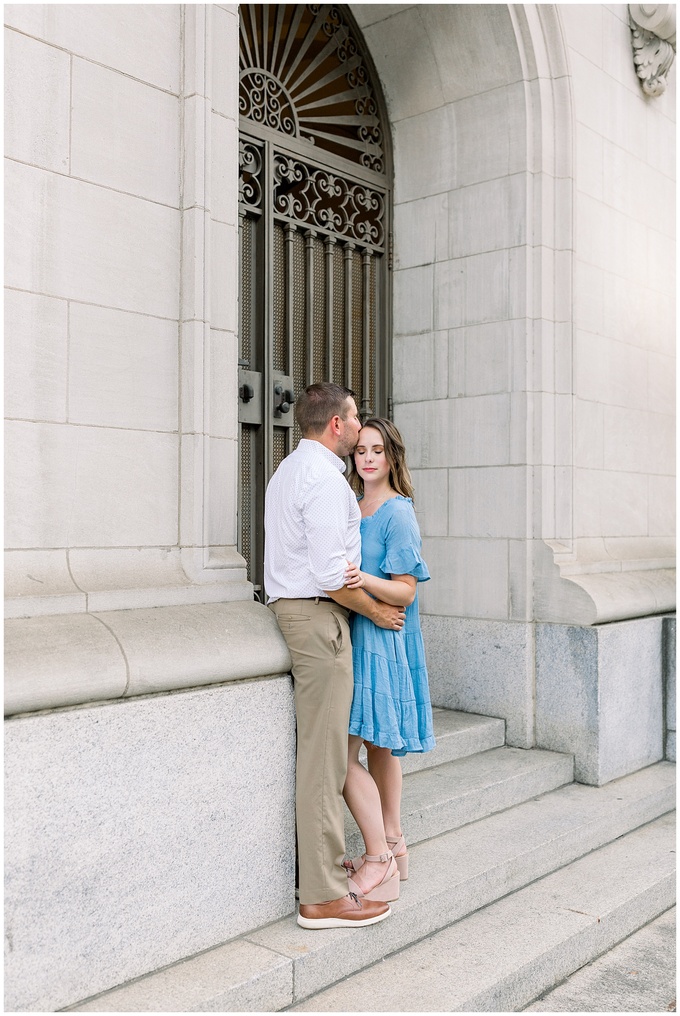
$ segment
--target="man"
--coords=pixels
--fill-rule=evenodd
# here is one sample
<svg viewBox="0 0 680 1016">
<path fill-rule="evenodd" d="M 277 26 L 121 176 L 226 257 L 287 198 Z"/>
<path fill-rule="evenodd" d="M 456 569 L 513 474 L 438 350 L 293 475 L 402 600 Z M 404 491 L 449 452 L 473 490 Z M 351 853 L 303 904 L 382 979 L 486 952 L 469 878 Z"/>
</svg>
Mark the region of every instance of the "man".
<svg viewBox="0 0 680 1016">
<path fill-rule="evenodd" d="M 303 436 L 296 450 L 282 462 L 269 483 L 265 503 L 265 585 L 269 601 L 291 653 L 298 736 L 296 780 L 296 804 L 299 868 L 299 924 L 304 928 L 357 927 L 379 922 L 391 913 L 389 904 L 361 899 L 347 893 L 347 875 L 341 866 L 345 855 L 343 789 L 347 769 L 348 725 L 353 692 L 352 656 L 348 618 L 350 609 L 365 615 L 381 627 L 400 631 L 404 624 L 405 610 L 373 599 L 361 589 L 351 590 L 343 586 L 347 561 L 360 563 L 360 511 L 354 494 L 342 474 L 346 465 L 341 457 L 351 454 L 357 444 L 361 424 L 352 391 L 336 384 L 322 383 L 309 386 L 296 402 L 296 417 Z"/>
</svg>

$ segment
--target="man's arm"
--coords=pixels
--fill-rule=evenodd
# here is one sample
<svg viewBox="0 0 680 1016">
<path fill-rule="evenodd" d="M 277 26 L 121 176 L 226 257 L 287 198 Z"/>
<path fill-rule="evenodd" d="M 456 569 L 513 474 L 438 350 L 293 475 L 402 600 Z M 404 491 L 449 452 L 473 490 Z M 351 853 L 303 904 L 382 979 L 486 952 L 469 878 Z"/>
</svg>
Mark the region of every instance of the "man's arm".
<svg viewBox="0 0 680 1016">
<path fill-rule="evenodd" d="M 325 594 L 343 606 L 367 617 L 378 626 L 386 629 L 399 631 L 403 627 L 405 619 L 405 606 L 394 606 L 373 598 L 365 593 L 363 589 L 349 589 L 346 585 L 336 590 L 324 590 Z"/>
</svg>

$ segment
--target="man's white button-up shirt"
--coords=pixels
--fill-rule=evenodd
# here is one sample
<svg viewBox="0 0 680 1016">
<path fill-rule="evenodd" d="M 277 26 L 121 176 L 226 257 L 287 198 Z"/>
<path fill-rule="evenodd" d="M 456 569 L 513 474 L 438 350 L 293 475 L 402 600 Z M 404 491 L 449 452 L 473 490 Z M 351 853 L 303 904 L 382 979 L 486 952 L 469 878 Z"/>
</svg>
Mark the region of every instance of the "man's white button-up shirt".
<svg viewBox="0 0 680 1016">
<path fill-rule="evenodd" d="M 302 439 L 296 450 L 283 460 L 268 485 L 265 501 L 265 587 L 269 602 L 282 598 L 304 598 L 324 595 L 324 591 L 335 591 L 343 586 L 347 560 L 361 565 L 360 521 L 361 515 L 356 497 L 343 475 L 346 463 L 317 440 Z"/>
</svg>

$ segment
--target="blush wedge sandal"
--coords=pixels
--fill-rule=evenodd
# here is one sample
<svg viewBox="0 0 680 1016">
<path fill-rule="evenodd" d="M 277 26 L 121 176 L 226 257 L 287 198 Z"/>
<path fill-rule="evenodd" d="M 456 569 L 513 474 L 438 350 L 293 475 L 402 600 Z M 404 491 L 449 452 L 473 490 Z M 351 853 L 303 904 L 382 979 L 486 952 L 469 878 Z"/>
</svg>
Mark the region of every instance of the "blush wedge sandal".
<svg viewBox="0 0 680 1016">
<path fill-rule="evenodd" d="M 400 885 L 399 871 L 394 857 L 391 850 L 379 855 L 363 855 L 362 864 L 365 860 L 376 862 L 389 862 L 387 869 L 382 879 L 377 885 L 367 892 L 363 892 L 350 875 L 350 869 L 347 870 L 348 878 L 348 889 L 350 893 L 355 893 L 358 897 L 371 901 L 391 902 L 399 899 Z"/>
<path fill-rule="evenodd" d="M 386 840 L 389 848 L 397 864 L 401 881 L 408 880 L 408 853 L 403 834 L 399 838 L 387 837 Z M 343 865 L 348 872 L 357 871 L 363 865 L 366 855 L 361 855 L 357 857 L 343 862 Z"/>
</svg>

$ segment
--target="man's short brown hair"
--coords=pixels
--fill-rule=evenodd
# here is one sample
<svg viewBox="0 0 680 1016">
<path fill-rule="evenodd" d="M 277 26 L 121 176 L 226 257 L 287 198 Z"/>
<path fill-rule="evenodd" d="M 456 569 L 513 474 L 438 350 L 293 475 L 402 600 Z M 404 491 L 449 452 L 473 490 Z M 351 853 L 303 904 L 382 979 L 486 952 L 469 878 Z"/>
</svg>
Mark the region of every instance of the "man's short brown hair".
<svg viewBox="0 0 680 1016">
<path fill-rule="evenodd" d="M 355 398 L 355 393 L 348 388 L 331 382 L 322 382 L 310 385 L 304 392 L 299 395 L 295 404 L 295 416 L 303 436 L 310 434 L 317 435 L 323 433 L 331 419 L 337 415 L 345 420 L 347 409 L 346 402 L 348 398 Z"/>
</svg>

